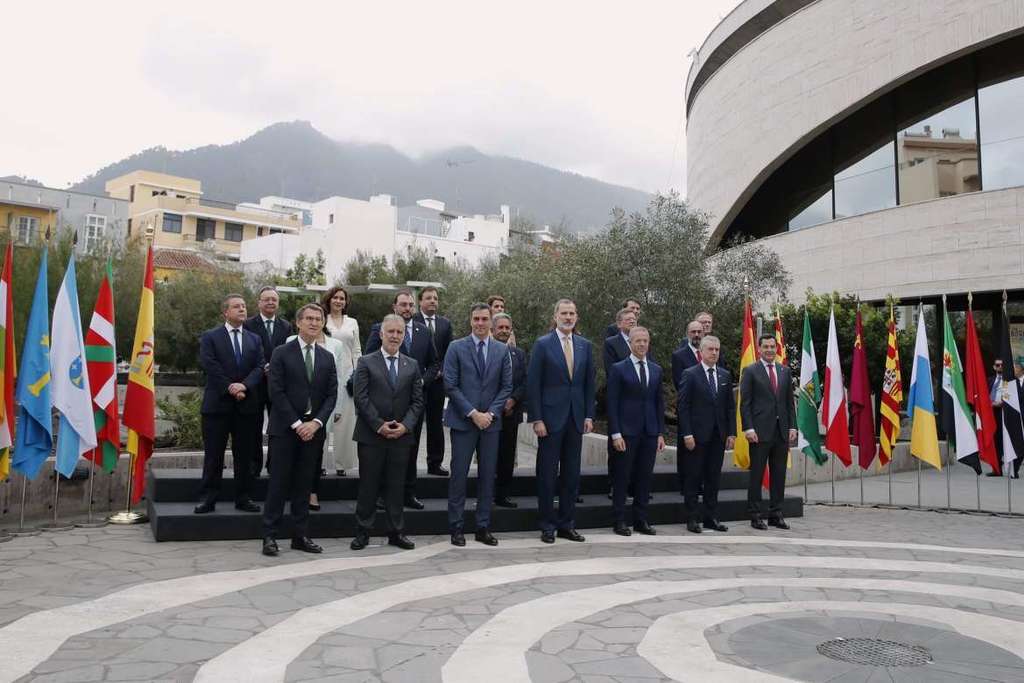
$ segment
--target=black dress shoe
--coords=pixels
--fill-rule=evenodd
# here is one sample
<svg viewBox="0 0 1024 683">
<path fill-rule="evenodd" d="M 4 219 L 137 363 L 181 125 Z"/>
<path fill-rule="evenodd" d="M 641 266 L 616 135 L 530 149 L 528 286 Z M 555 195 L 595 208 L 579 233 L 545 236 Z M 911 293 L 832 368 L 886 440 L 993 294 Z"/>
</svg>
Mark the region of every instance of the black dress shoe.
<svg viewBox="0 0 1024 683">
<path fill-rule="evenodd" d="M 404 503 L 404 507 L 416 510 L 421 510 L 425 508 L 424 503 L 414 496 L 410 496 L 405 499 Z"/>
<path fill-rule="evenodd" d="M 415 543 L 403 534 L 391 534 L 388 539 L 388 544 L 404 550 L 411 550 L 415 548 Z"/>
<path fill-rule="evenodd" d="M 630 536 L 632 533 L 629 527 L 625 523 L 616 523 L 613 527 L 613 532 L 621 536 Z"/>
<path fill-rule="evenodd" d="M 636 522 L 634 525 L 634 530 L 639 533 L 645 535 L 656 535 L 656 531 L 648 522 L 644 521 L 642 522 Z"/>
<path fill-rule="evenodd" d="M 702 533 L 702 529 L 699 523 L 695 521 L 689 521 L 687 524 L 687 530 L 692 533 L 698 533 L 696 534 Z"/>
<path fill-rule="evenodd" d="M 314 511 L 320 511 L 322 506 L 318 503 L 309 503 L 308 506 L 309 510 Z"/>
<path fill-rule="evenodd" d="M 297 550 L 309 553 L 318 554 L 323 553 L 323 548 L 308 537 L 302 537 L 298 538 L 293 538 L 291 542 L 291 548 Z"/>
<path fill-rule="evenodd" d="M 759 530 L 767 530 L 767 526 L 764 520 L 760 518 L 751 518 L 751 524 L 752 528 Z"/>
<path fill-rule="evenodd" d="M 494 505 L 501 507 L 508 508 L 518 508 L 518 503 L 517 503 L 506 496 L 502 496 L 494 499 Z"/>
<path fill-rule="evenodd" d="M 383 498 L 378 498 L 376 502 L 376 509 L 379 511 L 384 511 L 386 508 L 385 502 L 384 502 Z"/>
<path fill-rule="evenodd" d="M 277 556 L 279 553 L 279 548 L 276 540 L 270 537 L 266 537 L 263 539 L 262 550 L 262 554 L 269 556 Z"/>
<path fill-rule="evenodd" d="M 451 543 L 453 546 L 462 547 L 466 545 L 465 537 L 462 531 L 455 531 L 451 533 L 450 538 Z"/>
<path fill-rule="evenodd" d="M 788 530 L 791 528 L 788 524 L 782 516 L 783 515 L 778 515 L 769 518 L 768 523 L 770 526 L 784 530 Z"/>
<path fill-rule="evenodd" d="M 551 544 L 555 543 L 555 536 L 554 532 L 550 531 L 542 531 L 541 536 L 541 541 L 547 544 Z"/>
<path fill-rule="evenodd" d="M 583 497 L 578 495 L 576 498 L 576 503 L 578 504 L 582 504 L 584 501 Z"/>
<path fill-rule="evenodd" d="M 586 538 L 574 529 L 559 529 L 557 532 L 557 537 L 576 542 L 584 542 Z"/>
<path fill-rule="evenodd" d="M 720 532 L 728 532 L 728 527 L 715 519 L 710 520 L 706 520 L 703 524 L 704 529 L 709 529 Z"/>
<path fill-rule="evenodd" d="M 261 507 L 250 500 L 246 500 L 244 501 L 236 502 L 235 507 L 236 509 L 241 511 L 253 513 L 257 513 L 261 511 Z"/>
<path fill-rule="evenodd" d="M 215 511 L 215 503 L 209 502 L 204 501 L 196 505 L 194 509 L 194 514 L 205 514 L 210 513 Z"/>
<path fill-rule="evenodd" d="M 476 529 L 475 536 L 476 541 L 489 546 L 498 546 L 498 539 L 491 534 L 487 528 Z"/>
<path fill-rule="evenodd" d="M 361 532 L 355 536 L 350 544 L 350 550 L 357 551 L 364 549 L 368 545 L 369 539 L 369 535 Z"/>
<path fill-rule="evenodd" d="M 438 465 L 439 466 L 428 466 L 428 474 L 430 475 L 446 477 L 450 475 L 450 472 L 442 466 Z"/>
<path fill-rule="evenodd" d="M 336 476 L 339 477 L 345 477 L 347 472 L 343 469 L 338 468 L 340 469 L 336 469 Z"/>
</svg>

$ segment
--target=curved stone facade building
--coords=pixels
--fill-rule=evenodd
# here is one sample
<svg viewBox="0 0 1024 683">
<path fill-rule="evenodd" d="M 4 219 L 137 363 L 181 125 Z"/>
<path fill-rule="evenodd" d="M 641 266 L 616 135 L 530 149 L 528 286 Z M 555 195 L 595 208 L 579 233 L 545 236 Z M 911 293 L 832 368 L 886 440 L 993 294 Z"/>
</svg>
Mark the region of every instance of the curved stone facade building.
<svg viewBox="0 0 1024 683">
<path fill-rule="evenodd" d="M 691 206 L 711 213 L 711 249 L 727 248 L 734 238 L 760 238 L 780 255 L 793 276 L 792 298 L 801 299 L 805 288 L 859 294 L 863 300 L 880 300 L 890 292 L 904 299 L 973 292 L 994 294 L 1005 289 L 1024 289 L 1024 0 L 745 0 L 713 30 L 694 59 L 687 85 L 687 197 Z"/>
</svg>

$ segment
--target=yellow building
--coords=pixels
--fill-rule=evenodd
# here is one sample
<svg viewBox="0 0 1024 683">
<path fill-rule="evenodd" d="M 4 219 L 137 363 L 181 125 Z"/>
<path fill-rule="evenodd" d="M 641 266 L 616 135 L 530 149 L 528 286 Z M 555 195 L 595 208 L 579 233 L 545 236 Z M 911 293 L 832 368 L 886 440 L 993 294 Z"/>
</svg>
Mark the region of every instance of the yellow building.
<svg viewBox="0 0 1024 683">
<path fill-rule="evenodd" d="M 154 246 L 177 249 L 211 249 L 220 256 L 238 261 L 241 241 L 277 233 L 298 233 L 301 226 L 301 215 L 297 212 L 284 212 L 246 204 L 233 204 L 204 198 L 199 180 L 142 170 L 138 170 L 108 181 L 105 186 L 106 192 L 112 197 L 129 200 L 129 215 L 128 234 L 144 231 L 151 226 L 154 231 Z"/>
<path fill-rule="evenodd" d="M 36 203 L 23 202 L 12 199 L 0 199 L 0 226 L 6 229 L 7 239 L 15 241 L 21 244 L 31 245 L 44 238 L 48 230 L 54 235 L 59 217 L 59 207 Z"/>
</svg>

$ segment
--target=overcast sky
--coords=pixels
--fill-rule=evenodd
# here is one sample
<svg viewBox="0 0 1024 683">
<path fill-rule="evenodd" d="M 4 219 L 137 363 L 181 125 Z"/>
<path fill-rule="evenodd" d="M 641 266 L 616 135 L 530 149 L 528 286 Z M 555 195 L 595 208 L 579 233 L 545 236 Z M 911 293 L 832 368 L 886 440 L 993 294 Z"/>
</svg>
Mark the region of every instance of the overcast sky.
<svg viewBox="0 0 1024 683">
<path fill-rule="evenodd" d="M 158 145 L 178 150 L 237 141 L 276 121 L 304 119 L 335 139 L 388 143 L 411 155 L 456 144 L 471 144 L 486 152 L 513 156 L 651 191 L 685 187 L 683 92 L 690 61 L 687 55 L 738 2 L 734 0 L 661 0 L 657 2 L 601 3 L 575 1 L 312 3 L 291 2 L 33 3 L 21 0 L 4 7 L 6 105 L 0 109 L 0 175 L 21 174 L 60 188 L 130 154 Z"/>
</svg>

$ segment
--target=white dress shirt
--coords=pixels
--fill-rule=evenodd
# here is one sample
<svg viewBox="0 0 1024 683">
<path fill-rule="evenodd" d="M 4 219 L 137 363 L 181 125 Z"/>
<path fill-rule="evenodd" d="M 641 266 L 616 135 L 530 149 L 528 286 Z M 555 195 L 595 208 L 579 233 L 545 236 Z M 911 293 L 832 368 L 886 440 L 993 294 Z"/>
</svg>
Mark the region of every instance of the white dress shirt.
<svg viewBox="0 0 1024 683">
<path fill-rule="evenodd" d="M 225 322 L 224 326 L 227 331 L 233 347 L 235 337 L 232 333 L 234 330 L 238 330 L 239 334 L 237 335 L 239 352 L 241 354 L 244 349 L 244 335 L 242 326 L 234 327 L 229 323 Z"/>
</svg>

